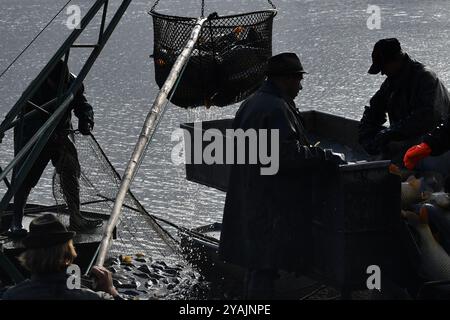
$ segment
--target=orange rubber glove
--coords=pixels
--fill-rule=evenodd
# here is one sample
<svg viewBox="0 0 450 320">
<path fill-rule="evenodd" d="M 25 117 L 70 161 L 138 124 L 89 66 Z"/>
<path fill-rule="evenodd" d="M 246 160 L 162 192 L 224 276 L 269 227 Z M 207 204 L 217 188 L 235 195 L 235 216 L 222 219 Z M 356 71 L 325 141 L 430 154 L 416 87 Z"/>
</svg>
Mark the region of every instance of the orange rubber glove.
<svg viewBox="0 0 450 320">
<path fill-rule="evenodd" d="M 430 156 L 432 151 L 429 145 L 425 143 L 421 143 L 421 144 L 411 147 L 406 153 L 403 160 L 404 164 L 407 169 L 412 170 L 415 168 L 418 163 L 418 162 L 427 157 Z"/>
</svg>

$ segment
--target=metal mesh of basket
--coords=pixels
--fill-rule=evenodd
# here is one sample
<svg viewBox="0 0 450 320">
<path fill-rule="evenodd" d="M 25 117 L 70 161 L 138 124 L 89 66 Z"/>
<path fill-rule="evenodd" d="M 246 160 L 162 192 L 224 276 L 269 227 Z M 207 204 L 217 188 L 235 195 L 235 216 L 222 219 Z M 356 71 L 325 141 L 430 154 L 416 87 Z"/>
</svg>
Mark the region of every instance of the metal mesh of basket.
<svg viewBox="0 0 450 320">
<path fill-rule="evenodd" d="M 264 10 L 250 13 L 220 17 L 213 13 L 204 25 L 199 39 L 181 78 L 176 90 L 173 94 L 171 101 L 175 105 L 186 108 L 204 105 L 224 106 L 240 102 L 256 90 L 264 81 L 267 61 L 272 55 L 272 34 L 273 20 L 277 12 L 276 10 Z M 168 76 L 172 67 L 188 40 L 197 20 L 193 18 L 170 16 L 152 11 L 148 13 L 153 16 L 154 34 L 154 52 L 155 76 L 157 84 L 161 88 Z"/>
</svg>

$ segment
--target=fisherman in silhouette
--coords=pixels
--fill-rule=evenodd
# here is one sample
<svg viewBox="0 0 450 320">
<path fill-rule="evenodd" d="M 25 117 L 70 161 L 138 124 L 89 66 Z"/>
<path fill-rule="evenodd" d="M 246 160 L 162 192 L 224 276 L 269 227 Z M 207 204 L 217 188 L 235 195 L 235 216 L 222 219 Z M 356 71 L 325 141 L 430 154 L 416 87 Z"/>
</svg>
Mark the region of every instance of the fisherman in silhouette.
<svg viewBox="0 0 450 320">
<path fill-rule="evenodd" d="M 367 73 L 375 75 L 380 73 L 387 76 L 381 87 L 370 100 L 370 105 L 366 107 L 359 128 L 359 142 L 369 154 L 382 159 L 392 160 L 396 165 L 401 165 L 405 151 L 412 146 L 417 144 L 421 141 L 421 137 L 446 119 L 449 113 L 450 105 L 450 99 L 448 91 L 433 71 L 429 70 L 421 63 L 412 59 L 402 49 L 399 41 L 394 38 L 380 40 L 375 44 L 372 55 L 372 65 Z M 436 163 L 431 163 L 424 170 L 434 170 L 439 167 Z M 383 126 L 389 118 L 390 126 Z"/>
<path fill-rule="evenodd" d="M 80 212 L 79 186 L 80 166 L 76 148 L 69 136 L 72 132 L 71 116 L 72 110 L 78 119 L 78 131 L 84 135 L 89 135 L 94 125 L 94 118 L 93 109 L 84 95 L 83 85 L 75 94 L 68 110 L 59 123 L 30 170 L 14 197 L 14 213 L 9 232 L 9 236 L 18 238 L 26 236 L 27 232 L 23 227 L 22 221 L 27 200 L 32 189 L 38 182 L 50 159 L 60 177 L 61 188 L 70 214 L 70 229 L 81 232 L 96 228 L 102 224 L 102 220 L 85 218 Z M 63 93 L 75 79 L 64 62 L 60 60 L 55 66 L 25 107 L 24 113 L 34 110 L 36 106 L 41 106 L 56 98 L 61 84 Z M 57 108 L 54 104 L 45 110 L 37 107 L 38 112 L 33 116 L 24 120 L 22 125 L 16 126 L 14 132 L 14 150 L 16 156 L 20 151 L 43 125 Z M 17 172 L 20 165 L 15 167 L 13 174 L 13 182 Z"/>
<path fill-rule="evenodd" d="M 236 163 L 232 165 L 224 211 L 219 253 L 222 259 L 228 263 L 237 264 L 247 269 L 245 284 L 244 299 L 270 299 L 274 297 L 274 284 L 280 270 L 295 272 L 304 271 L 311 259 L 311 211 L 313 207 L 312 182 L 317 171 L 330 173 L 337 172 L 337 166 L 343 162 L 337 155 L 309 144 L 301 115 L 295 104 L 294 99 L 302 88 L 301 81 L 306 73 L 296 53 L 283 53 L 268 59 L 268 79 L 257 92 L 241 104 L 233 123 L 233 130 L 266 129 L 278 132 L 279 156 L 279 171 L 272 175 L 262 175 L 260 170 L 264 164 Z M 238 148 L 250 148 L 247 143 L 243 145 L 235 144 L 235 156 Z M 269 147 L 265 150 L 273 150 Z"/>
</svg>

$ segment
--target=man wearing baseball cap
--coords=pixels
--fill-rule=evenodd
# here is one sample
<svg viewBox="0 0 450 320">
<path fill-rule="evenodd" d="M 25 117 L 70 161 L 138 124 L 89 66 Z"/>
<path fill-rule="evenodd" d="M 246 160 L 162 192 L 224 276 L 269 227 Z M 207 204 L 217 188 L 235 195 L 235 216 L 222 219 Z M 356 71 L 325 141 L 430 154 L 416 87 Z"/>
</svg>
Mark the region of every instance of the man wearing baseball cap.
<svg viewBox="0 0 450 320">
<path fill-rule="evenodd" d="M 428 132 L 448 116 L 450 105 L 450 99 L 448 91 L 433 71 L 429 70 L 421 63 L 412 59 L 402 50 L 399 40 L 395 38 L 380 39 L 375 45 L 372 54 L 372 64 L 368 73 L 374 75 L 381 73 L 387 77 L 377 92 L 370 100 L 370 105 L 366 107 L 359 127 L 359 140 L 361 144 L 369 154 L 384 159 L 392 160 L 395 164 L 402 165 L 403 155 L 406 150 L 420 141 L 422 135 Z M 390 126 L 382 126 L 389 120 Z"/>
</svg>

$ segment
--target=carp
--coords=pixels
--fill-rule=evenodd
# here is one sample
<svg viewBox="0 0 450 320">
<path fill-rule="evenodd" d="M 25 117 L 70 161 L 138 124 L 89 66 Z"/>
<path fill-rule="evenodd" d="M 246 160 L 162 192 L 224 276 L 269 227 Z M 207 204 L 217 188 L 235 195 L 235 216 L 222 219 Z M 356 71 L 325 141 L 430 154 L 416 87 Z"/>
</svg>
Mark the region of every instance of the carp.
<svg viewBox="0 0 450 320">
<path fill-rule="evenodd" d="M 440 207 L 444 209 L 449 209 L 450 207 L 450 197 L 448 193 L 442 192 L 433 193 L 428 191 L 424 191 L 423 193 L 422 191 L 422 200 L 435 204 Z"/>
<path fill-rule="evenodd" d="M 407 208 L 414 204 L 422 201 L 422 185 L 423 179 L 418 179 L 411 175 L 406 182 L 401 183 L 401 200 L 402 208 Z"/>
<path fill-rule="evenodd" d="M 419 266 L 420 273 L 429 281 L 450 280 L 450 258 L 448 254 L 436 240 L 431 231 L 428 221 L 428 209 L 424 206 L 420 211 L 420 216 L 413 212 L 406 211 L 402 211 L 402 215 L 407 221 L 409 226 L 416 231 L 418 238 L 417 245 L 421 256 Z"/>
</svg>

